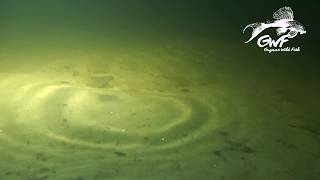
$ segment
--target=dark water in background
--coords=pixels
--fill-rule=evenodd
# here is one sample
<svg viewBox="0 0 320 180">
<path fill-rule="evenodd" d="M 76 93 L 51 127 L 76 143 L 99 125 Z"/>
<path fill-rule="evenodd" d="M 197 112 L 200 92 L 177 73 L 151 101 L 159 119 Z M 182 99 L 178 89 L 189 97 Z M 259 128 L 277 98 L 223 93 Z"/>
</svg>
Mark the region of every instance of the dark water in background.
<svg viewBox="0 0 320 180">
<path fill-rule="evenodd" d="M 317 4 L 312 1 L 289 2 L 283 1 L 195 1 L 100 0 L 36 1 L 0 0 L 0 179 L 117 179 L 191 180 L 196 179 L 253 179 L 317 179 L 320 175 L 320 132 L 319 109 L 320 75 L 317 55 L 318 41 Z M 243 27 L 252 22 L 271 20 L 273 12 L 285 5 L 291 6 L 294 11 L 295 18 L 307 27 L 307 34 L 298 36 L 287 44 L 301 47 L 302 52 L 266 54 L 253 40 L 250 44 L 243 44 L 248 37 L 242 33 Z"/>
</svg>

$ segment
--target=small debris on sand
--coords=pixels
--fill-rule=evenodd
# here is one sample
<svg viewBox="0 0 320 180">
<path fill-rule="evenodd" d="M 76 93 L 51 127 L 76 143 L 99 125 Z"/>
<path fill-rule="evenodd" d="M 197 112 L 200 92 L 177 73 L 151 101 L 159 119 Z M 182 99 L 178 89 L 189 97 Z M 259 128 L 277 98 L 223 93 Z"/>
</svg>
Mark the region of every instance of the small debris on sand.
<svg viewBox="0 0 320 180">
<path fill-rule="evenodd" d="M 126 153 L 119 151 L 115 151 L 114 153 L 119 157 L 123 157 L 127 155 Z"/>
<path fill-rule="evenodd" d="M 98 88 L 106 88 L 110 87 L 110 83 L 113 79 L 114 81 L 114 77 L 110 75 L 100 74 L 95 74 L 91 76 L 90 79 L 87 84 L 90 86 Z"/>
<path fill-rule="evenodd" d="M 58 83 L 63 84 L 70 84 L 70 82 L 66 81 L 61 81 Z"/>
<path fill-rule="evenodd" d="M 161 137 L 161 142 L 166 142 L 167 139 L 164 137 L 162 139 Z"/>
<path fill-rule="evenodd" d="M 85 180 L 82 176 L 78 176 L 77 179 L 78 180 Z"/>
<path fill-rule="evenodd" d="M 180 91 L 185 93 L 190 92 L 190 90 L 186 88 L 181 89 Z"/>
</svg>

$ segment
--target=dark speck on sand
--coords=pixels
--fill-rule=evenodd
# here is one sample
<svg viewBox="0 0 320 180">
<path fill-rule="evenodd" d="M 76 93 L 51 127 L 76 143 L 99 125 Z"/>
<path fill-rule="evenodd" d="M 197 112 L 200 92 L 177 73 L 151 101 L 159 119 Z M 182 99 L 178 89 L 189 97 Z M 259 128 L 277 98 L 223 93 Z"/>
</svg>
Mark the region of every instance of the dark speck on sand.
<svg viewBox="0 0 320 180">
<path fill-rule="evenodd" d="M 185 93 L 190 92 L 190 90 L 186 88 L 181 89 L 180 91 Z"/>
<path fill-rule="evenodd" d="M 76 180 L 85 180 L 82 176 L 78 176 Z"/>
<path fill-rule="evenodd" d="M 119 157 L 123 157 L 127 155 L 126 153 L 118 151 L 113 152 Z"/>
</svg>

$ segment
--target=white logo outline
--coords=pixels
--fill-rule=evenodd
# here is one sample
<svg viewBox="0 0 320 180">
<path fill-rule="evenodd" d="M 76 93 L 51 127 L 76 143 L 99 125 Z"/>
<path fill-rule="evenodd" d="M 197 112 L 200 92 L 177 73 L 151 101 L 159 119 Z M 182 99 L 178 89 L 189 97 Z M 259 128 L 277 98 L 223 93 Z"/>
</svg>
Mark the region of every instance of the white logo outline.
<svg viewBox="0 0 320 180">
<path fill-rule="evenodd" d="M 248 28 L 252 28 L 252 30 L 251 37 L 244 43 L 248 43 L 258 36 L 261 33 L 267 29 L 272 28 L 277 28 L 276 32 L 278 36 L 283 36 L 278 39 L 283 42 L 278 43 L 278 41 L 272 45 L 276 47 L 279 43 L 281 48 L 283 44 L 283 43 L 289 41 L 285 38 L 293 38 L 297 36 L 299 34 L 306 34 L 306 30 L 304 26 L 299 22 L 295 20 L 294 21 L 294 17 L 293 12 L 291 8 L 287 6 L 285 6 L 276 11 L 273 15 L 274 21 L 259 22 L 248 24 L 243 30 L 243 34 Z M 259 44 L 262 38 L 259 38 L 258 43 L 259 47 L 264 47 Z"/>
</svg>

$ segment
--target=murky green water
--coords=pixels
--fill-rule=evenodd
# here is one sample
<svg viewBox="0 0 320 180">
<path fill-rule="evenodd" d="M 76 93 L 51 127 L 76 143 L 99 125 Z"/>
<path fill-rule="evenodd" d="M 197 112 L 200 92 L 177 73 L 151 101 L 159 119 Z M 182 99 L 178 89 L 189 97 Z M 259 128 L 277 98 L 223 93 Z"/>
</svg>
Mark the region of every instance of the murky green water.
<svg viewBox="0 0 320 180">
<path fill-rule="evenodd" d="M 187 3 L 182 1 L 169 2 L 145 1 L 136 2 L 126 1 L 9 1 L 1 0 L 0 61 L 0 179 L 9 180 L 151 180 L 207 180 L 217 179 L 234 180 L 238 179 L 249 180 L 318 179 L 320 163 L 319 78 L 318 63 L 314 55 L 312 42 L 303 37 L 296 42 L 305 48 L 302 53 L 269 55 L 253 45 L 243 44 L 242 26 L 251 21 L 248 6 L 239 2 L 233 4 L 204 1 Z M 229 24 L 231 17 L 237 17 L 238 21 Z M 227 7 L 231 9 L 233 14 L 224 13 Z"/>
</svg>

